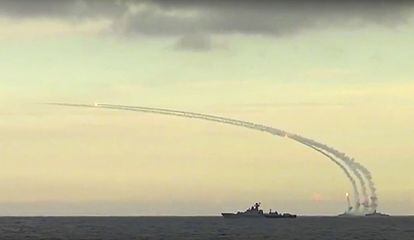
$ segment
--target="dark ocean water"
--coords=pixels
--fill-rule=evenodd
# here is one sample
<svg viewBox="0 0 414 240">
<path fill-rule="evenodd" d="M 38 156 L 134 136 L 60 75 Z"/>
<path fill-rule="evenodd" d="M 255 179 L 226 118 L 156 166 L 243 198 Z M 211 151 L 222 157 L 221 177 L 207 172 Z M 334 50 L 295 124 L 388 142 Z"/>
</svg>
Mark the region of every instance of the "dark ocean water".
<svg viewBox="0 0 414 240">
<path fill-rule="evenodd" d="M 414 217 L 363 218 L 310 217 L 300 217 L 296 219 L 224 219 L 220 217 L 31 217 L 2 217 L 0 221 L 0 240 L 15 239 L 134 239 L 284 239 L 288 240 L 299 239 L 331 240 L 340 239 L 354 239 L 381 240 L 385 239 L 400 240 L 414 240 Z"/>
</svg>

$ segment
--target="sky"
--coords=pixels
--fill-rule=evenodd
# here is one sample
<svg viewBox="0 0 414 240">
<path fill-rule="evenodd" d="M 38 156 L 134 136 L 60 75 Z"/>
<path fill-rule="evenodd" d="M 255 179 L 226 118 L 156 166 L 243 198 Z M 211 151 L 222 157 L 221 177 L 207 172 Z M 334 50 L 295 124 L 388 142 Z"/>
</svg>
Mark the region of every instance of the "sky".
<svg viewBox="0 0 414 240">
<path fill-rule="evenodd" d="M 306 215 L 337 214 L 346 209 L 345 192 L 351 192 L 351 186 L 340 169 L 321 155 L 292 141 L 254 131 L 202 121 L 141 113 L 99 109 L 86 109 L 44 105 L 45 102 L 106 103 L 168 108 L 212 114 L 264 124 L 303 135 L 335 147 L 353 157 L 371 171 L 378 193 L 380 211 L 395 214 L 414 214 L 414 125 L 414 67 L 414 5 L 407 1 L 240 1 L 230 0 L 218 1 L 160 0 L 154 1 L 0 0 L 0 189 L 0 215 L 216 215 L 221 212 L 243 210 L 259 200 L 264 207 Z"/>
</svg>

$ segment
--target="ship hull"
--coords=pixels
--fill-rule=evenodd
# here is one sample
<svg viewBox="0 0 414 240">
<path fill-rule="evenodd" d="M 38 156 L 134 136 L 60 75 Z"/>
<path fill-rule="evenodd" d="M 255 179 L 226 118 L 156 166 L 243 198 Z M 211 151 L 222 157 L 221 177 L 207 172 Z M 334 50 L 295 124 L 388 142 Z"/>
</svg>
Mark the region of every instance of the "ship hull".
<svg viewBox="0 0 414 240">
<path fill-rule="evenodd" d="M 359 215 L 355 214 L 355 215 L 350 213 L 344 212 L 346 213 L 340 214 L 339 213 L 338 217 L 369 217 L 373 218 L 378 217 L 389 217 L 390 215 L 382 213 L 377 212 L 365 214 L 363 215 Z"/>
<path fill-rule="evenodd" d="M 244 214 L 226 213 L 221 213 L 221 215 L 225 218 L 295 218 L 298 216 L 294 215 L 285 215 L 267 214 Z"/>
<path fill-rule="evenodd" d="M 264 217 L 267 218 L 295 218 L 298 216 L 294 215 L 290 215 L 292 214 L 287 215 L 283 215 L 269 214 L 264 214 Z"/>
<path fill-rule="evenodd" d="M 262 214 L 243 214 L 227 213 L 221 213 L 221 215 L 225 218 L 264 218 L 264 215 Z"/>
</svg>

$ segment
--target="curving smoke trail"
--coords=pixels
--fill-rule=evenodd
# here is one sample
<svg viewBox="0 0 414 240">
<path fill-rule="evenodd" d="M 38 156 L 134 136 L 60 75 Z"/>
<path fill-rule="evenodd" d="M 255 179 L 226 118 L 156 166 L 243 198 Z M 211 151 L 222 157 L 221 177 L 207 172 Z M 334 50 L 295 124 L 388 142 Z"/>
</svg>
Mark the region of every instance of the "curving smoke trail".
<svg viewBox="0 0 414 240">
<path fill-rule="evenodd" d="M 306 143 L 301 143 L 309 147 L 323 155 L 328 158 L 338 166 L 341 168 L 341 169 L 345 174 L 351 183 L 353 188 L 354 194 L 354 202 L 355 210 L 357 210 L 359 208 L 360 204 L 359 193 L 356 182 L 349 172 L 348 169 L 339 162 L 334 158 L 333 157 L 322 150 L 314 146 L 310 145 Z"/>
<path fill-rule="evenodd" d="M 352 171 L 359 180 L 362 190 L 364 198 L 363 204 L 365 208 L 371 208 L 370 211 L 375 211 L 378 205 L 377 201 L 376 190 L 375 185 L 372 179 L 372 176 L 368 169 L 345 154 L 333 148 L 326 145 L 304 137 L 297 135 L 292 135 L 291 138 L 303 143 L 304 142 L 316 147 L 324 150 L 330 153 L 336 157 L 342 160 Z M 368 185 L 370 189 L 371 195 L 369 199 L 366 187 L 365 180 L 368 181 Z M 371 203 L 368 202 L 371 200 Z"/>
<path fill-rule="evenodd" d="M 365 167 L 358 163 L 353 159 L 333 148 L 326 145 L 307 138 L 278 129 L 259 124 L 211 115 L 182 111 L 159 108 L 155 108 L 132 106 L 115 105 L 107 104 L 97 104 L 93 105 L 81 104 L 53 103 L 49 103 L 47 104 L 66 106 L 97 108 L 104 108 L 122 110 L 134 111 L 151 113 L 176 116 L 190 118 L 194 118 L 238 126 L 265 132 L 282 137 L 286 137 L 317 151 L 332 161 L 342 169 L 351 183 L 353 188 L 355 201 L 355 209 L 358 209 L 360 203 L 359 196 L 359 192 L 355 181 L 345 166 L 346 166 L 356 175 L 360 182 L 364 197 L 367 199 L 367 195 L 364 177 L 367 181 L 371 191 L 371 202 L 370 206 L 374 211 L 377 206 L 377 199 L 375 186 L 370 173 Z M 343 162 L 344 166 L 329 154 L 331 154 Z M 362 172 L 363 178 L 361 175 Z"/>
<path fill-rule="evenodd" d="M 149 112 L 161 114 L 170 114 L 178 116 L 193 118 L 197 118 L 240 126 L 271 133 L 271 134 L 289 138 L 294 140 L 309 147 L 313 146 L 317 148 L 325 150 L 343 161 L 346 166 L 348 166 L 358 179 L 360 183 L 364 199 L 363 203 L 365 207 L 369 207 L 373 210 L 376 210 L 377 204 L 376 188 L 372 180 L 372 177 L 368 169 L 367 169 L 359 163 L 355 162 L 356 161 L 345 154 L 333 148 L 326 145 L 307 138 L 278 129 L 254 123 L 210 115 L 204 114 L 181 111 L 159 108 L 138 107 L 134 106 L 128 106 L 105 104 L 100 104 L 97 106 L 102 107 L 129 110 L 134 110 L 144 112 Z M 368 203 L 369 200 L 364 177 L 368 182 L 371 193 L 370 201 L 371 199 L 371 204 Z M 360 201 L 358 202 L 355 207 L 358 210 Z M 358 190 L 354 190 L 354 192 L 358 192 Z"/>
</svg>

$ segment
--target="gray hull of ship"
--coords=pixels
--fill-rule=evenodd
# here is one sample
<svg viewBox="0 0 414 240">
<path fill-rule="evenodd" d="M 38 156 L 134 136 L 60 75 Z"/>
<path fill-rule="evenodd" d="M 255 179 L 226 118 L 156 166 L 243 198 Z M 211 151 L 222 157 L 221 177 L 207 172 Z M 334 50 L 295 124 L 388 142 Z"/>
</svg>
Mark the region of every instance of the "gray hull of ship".
<svg viewBox="0 0 414 240">
<path fill-rule="evenodd" d="M 284 215 L 266 214 L 242 214 L 226 213 L 222 213 L 222 216 L 225 218 L 296 218 L 296 215 Z"/>
</svg>

